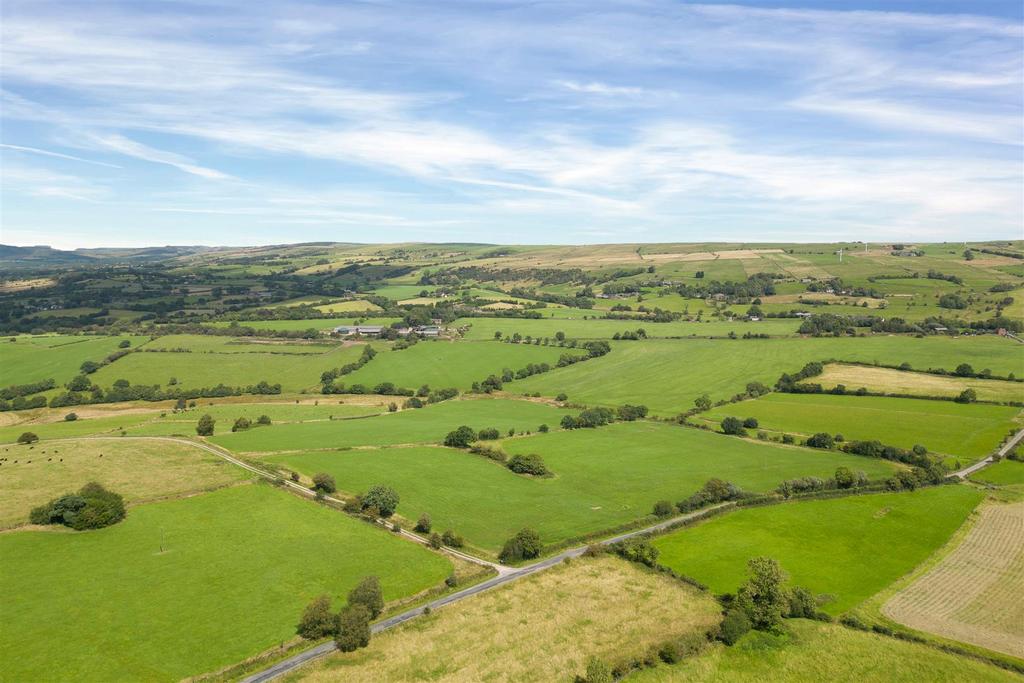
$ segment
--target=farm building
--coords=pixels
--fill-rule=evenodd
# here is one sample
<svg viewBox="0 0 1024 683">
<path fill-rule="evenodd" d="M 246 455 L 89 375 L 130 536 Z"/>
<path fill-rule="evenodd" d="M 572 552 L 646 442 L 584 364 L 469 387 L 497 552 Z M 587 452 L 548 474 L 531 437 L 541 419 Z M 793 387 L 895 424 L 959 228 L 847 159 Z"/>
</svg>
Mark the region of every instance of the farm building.
<svg viewBox="0 0 1024 683">
<path fill-rule="evenodd" d="M 383 331 L 383 326 L 359 325 L 352 326 L 339 326 L 333 329 L 333 333 L 343 336 L 357 335 L 366 336 L 380 336 Z"/>
</svg>

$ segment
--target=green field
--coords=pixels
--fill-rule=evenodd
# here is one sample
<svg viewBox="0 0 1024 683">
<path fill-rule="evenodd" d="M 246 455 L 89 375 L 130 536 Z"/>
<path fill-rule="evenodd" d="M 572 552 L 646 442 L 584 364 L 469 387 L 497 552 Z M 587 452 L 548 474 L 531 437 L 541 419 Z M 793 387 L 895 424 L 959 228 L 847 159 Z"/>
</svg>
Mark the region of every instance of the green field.
<svg viewBox="0 0 1024 683">
<path fill-rule="evenodd" d="M 519 381 L 509 387 L 515 392 L 537 392 L 552 396 L 564 391 L 572 401 L 606 405 L 629 403 L 647 404 L 655 413 L 671 415 L 693 407 L 693 401 L 706 391 L 713 400 L 726 399 L 743 391 L 748 382 L 758 381 L 771 386 L 783 372 L 795 373 L 807 362 L 834 359 L 869 363 L 878 362 L 896 365 L 910 360 L 915 368 L 954 368 L 964 361 L 978 368 L 990 368 L 997 376 L 1020 371 L 1024 358 L 1024 345 L 994 336 L 960 338 L 876 336 L 862 338 L 808 338 L 753 340 L 655 340 L 613 343 L 612 352 L 600 358 Z"/>
<path fill-rule="evenodd" d="M 801 321 L 789 319 L 767 320 L 755 323 L 718 321 L 654 323 L 640 320 L 576 319 L 563 319 L 553 318 L 533 319 L 463 318 L 452 323 L 453 327 L 470 326 L 464 338 L 471 340 L 491 340 L 499 330 L 505 337 L 517 332 L 523 336 L 529 335 L 534 338 L 555 338 L 555 334 L 561 330 L 568 338 L 586 339 L 611 338 L 615 333 L 632 332 L 642 327 L 650 338 L 677 337 L 726 337 L 732 332 L 741 337 L 745 333 L 786 336 L 795 334 Z"/>
<path fill-rule="evenodd" d="M 365 324 L 371 325 L 390 326 L 393 322 L 398 322 L 401 318 L 368 318 L 350 316 L 346 317 L 288 320 L 276 320 L 242 321 L 238 322 L 239 326 L 252 328 L 258 330 L 289 331 L 302 331 L 310 329 L 323 330 L 329 330 L 338 326 L 355 324 L 359 321 L 365 321 Z M 231 323 L 225 322 L 210 322 L 210 326 L 223 328 L 230 327 Z"/>
<path fill-rule="evenodd" d="M 543 423 L 556 430 L 561 418 L 570 412 L 537 402 L 483 398 L 472 400 L 451 400 L 417 409 L 411 409 L 367 419 L 341 420 L 273 425 L 234 433 L 227 432 L 231 425 L 226 421 L 212 441 L 237 452 L 258 452 L 421 443 L 440 444 L 447 433 L 464 424 L 479 429 L 495 427 L 504 435 L 510 428 L 519 432 L 536 430 Z"/>
<path fill-rule="evenodd" d="M 975 390 L 978 401 L 1009 402 L 1024 402 L 1024 382 L 937 375 L 920 372 L 903 371 L 894 369 L 835 363 L 826 365 L 822 374 L 814 378 L 812 382 L 819 383 L 826 389 L 831 389 L 840 384 L 846 387 L 847 391 L 855 391 L 862 387 L 873 393 L 929 397 L 937 396 L 954 398 L 967 388 Z"/>
<path fill-rule="evenodd" d="M 387 599 L 395 599 L 437 584 L 452 571 L 447 559 L 327 508 L 319 507 L 263 484 L 225 489 L 195 497 L 134 507 L 122 524 L 84 533 L 28 531 L 0 534 L 0 574 L 4 587 L 4 637 L 0 646 L 0 665 L 6 681 L 70 680 L 95 681 L 132 680 L 171 681 L 231 664 L 291 638 L 304 605 L 321 592 L 342 597 L 363 575 L 379 574 Z"/>
<path fill-rule="evenodd" d="M 785 479 L 806 475 L 831 476 L 839 465 L 865 471 L 873 478 L 888 476 L 894 469 L 889 462 L 827 452 L 769 445 L 661 423 L 619 423 L 601 429 L 560 432 L 506 440 L 501 444 L 510 453 L 540 453 L 554 478 L 531 478 L 514 474 L 500 464 L 467 452 L 437 447 L 386 448 L 379 450 L 342 450 L 275 456 L 271 461 L 309 476 L 321 471 L 332 473 L 340 490 L 357 494 L 378 483 L 390 484 L 401 496 L 398 513 L 414 521 L 422 511 L 431 513 L 436 528 L 454 528 L 476 546 L 492 553 L 510 536 L 523 527 L 534 527 L 549 544 L 582 534 L 600 531 L 647 516 L 658 499 L 678 501 L 695 492 L 709 477 L 722 477 L 750 490 L 769 490 Z M 216 440 L 227 445 L 231 437 Z"/>
<path fill-rule="evenodd" d="M 168 385 L 170 378 L 176 378 L 180 388 L 212 387 L 222 383 L 231 387 L 243 387 L 265 380 L 271 384 L 281 384 L 284 391 L 296 391 L 318 386 L 321 373 L 328 369 L 341 366 L 357 360 L 361 352 L 361 346 L 340 347 L 315 355 L 287 353 L 197 353 L 145 352 L 132 353 L 90 375 L 93 382 L 104 387 L 110 387 L 116 380 L 124 379 L 135 385 Z"/>
<path fill-rule="evenodd" d="M 168 335 L 157 338 L 146 345 L 146 350 L 163 350 L 188 349 L 192 352 L 284 354 L 321 354 L 326 353 L 338 347 L 338 342 L 325 339 L 314 342 L 274 339 L 259 339 L 252 337 L 235 337 L 220 335 L 183 335 Z"/>
<path fill-rule="evenodd" d="M 943 652 L 933 647 L 851 629 L 835 624 L 825 624 L 803 620 L 786 621 L 786 635 L 780 636 L 753 631 L 732 647 L 717 645 L 705 653 L 672 666 L 662 665 L 639 672 L 624 679 L 628 683 L 820 683 L 824 681 L 836 683 L 960 683 L 967 681 L 978 683 L 1020 683 L 1020 675 L 980 661 Z"/>
<path fill-rule="evenodd" d="M 8 446 L 0 448 L 0 510 L 0 528 L 27 522 L 30 509 L 63 494 L 79 489 L 88 482 L 95 481 L 124 496 L 127 503 L 131 504 L 167 496 L 173 496 L 232 484 L 252 476 L 246 471 L 195 446 L 159 440 L 110 438 L 73 440 L 38 445 L 34 448 Z"/>
<path fill-rule="evenodd" d="M 466 391 L 475 382 L 484 380 L 491 374 L 500 375 L 505 367 L 514 371 L 533 363 L 547 363 L 554 366 L 562 354 L 583 355 L 583 351 L 563 348 L 492 342 L 469 342 L 425 341 L 401 351 L 381 350 L 373 360 L 358 370 L 338 379 L 346 385 L 363 384 L 371 388 L 381 382 L 391 382 L 398 386 L 416 389 L 425 383 L 433 388 L 453 387 Z M 518 388 L 519 380 L 507 386 Z"/>
<path fill-rule="evenodd" d="M 83 436 L 116 433 L 154 418 L 160 413 L 149 412 L 145 413 L 129 413 L 107 417 L 83 418 L 73 421 L 59 421 L 43 423 L 26 423 L 0 427 L 0 443 L 13 444 L 22 433 L 31 432 L 39 436 L 41 440 L 79 437 Z M 21 446 L 25 451 L 32 447 Z M 75 408 L 67 408 L 70 413 Z"/>
<path fill-rule="evenodd" d="M 279 403 L 235 403 L 209 406 L 204 399 L 196 408 L 177 413 L 167 411 L 154 417 L 148 421 L 127 429 L 128 435 L 161 435 L 180 434 L 195 435 L 195 427 L 201 416 L 208 414 L 216 420 L 215 433 L 228 433 L 237 418 L 244 417 L 250 420 L 254 425 L 260 416 L 265 415 L 271 418 L 273 425 L 279 425 L 318 422 L 374 415 L 386 410 L 384 407 L 368 405 L 339 405 L 337 401 L 329 402 L 325 400 L 319 405 Z M 252 426 L 252 430 L 267 430 L 265 426 Z M 267 432 L 261 432 L 261 436 L 265 436 Z"/>
<path fill-rule="evenodd" d="M 717 425 L 725 416 L 757 418 L 761 429 L 809 435 L 819 432 L 842 435 L 848 440 L 878 440 L 885 444 L 910 449 L 916 444 L 923 444 L 931 451 L 972 459 L 977 459 L 993 451 L 1016 425 L 1013 421 L 1020 411 L 1016 408 L 979 404 L 960 404 L 948 401 L 860 396 L 772 393 L 758 399 L 722 406 L 700 414 L 699 418 Z"/>
<path fill-rule="evenodd" d="M 773 556 L 790 575 L 794 585 L 803 585 L 816 594 L 832 594 L 836 599 L 823 607 L 828 612 L 836 615 L 857 605 L 917 566 L 946 542 L 984 496 L 969 486 L 951 485 L 905 493 L 865 495 L 827 500 L 811 500 L 736 511 L 657 539 L 654 544 L 661 552 L 659 562 L 708 585 L 713 592 L 732 592 L 745 581 L 746 561 L 755 556 Z"/>
<path fill-rule="evenodd" d="M 81 364 L 88 360 L 99 362 L 117 350 L 121 341 L 129 340 L 133 348 L 146 341 L 148 337 L 118 336 L 84 336 L 49 335 L 45 336 L 23 336 L 0 338 L 0 387 L 37 382 L 52 378 L 60 385 L 70 380 L 79 373 Z"/>
<path fill-rule="evenodd" d="M 970 476 L 972 480 L 999 486 L 1005 486 L 1024 485 L 1024 462 L 1003 459 L 985 468 Z"/>
</svg>

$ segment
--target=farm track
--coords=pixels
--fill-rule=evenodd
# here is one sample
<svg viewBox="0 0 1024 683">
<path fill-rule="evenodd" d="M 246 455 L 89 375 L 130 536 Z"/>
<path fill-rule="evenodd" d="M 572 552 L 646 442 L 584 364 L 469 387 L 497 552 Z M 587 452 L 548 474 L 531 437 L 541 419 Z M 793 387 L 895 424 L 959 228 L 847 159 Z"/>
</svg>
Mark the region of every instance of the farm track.
<svg viewBox="0 0 1024 683">
<path fill-rule="evenodd" d="M 1002 447 L 993 455 L 991 455 L 976 463 L 953 473 L 953 475 L 963 480 L 968 478 L 969 476 L 994 463 L 997 458 L 1002 458 L 1020 442 L 1024 437 L 1024 429 L 1021 429 Z"/>
</svg>

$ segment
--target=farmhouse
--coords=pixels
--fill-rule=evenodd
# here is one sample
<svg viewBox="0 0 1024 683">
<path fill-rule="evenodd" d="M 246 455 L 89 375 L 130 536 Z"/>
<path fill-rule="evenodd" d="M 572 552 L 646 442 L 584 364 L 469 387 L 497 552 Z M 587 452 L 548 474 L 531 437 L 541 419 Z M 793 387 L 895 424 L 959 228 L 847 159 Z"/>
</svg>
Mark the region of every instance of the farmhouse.
<svg viewBox="0 0 1024 683">
<path fill-rule="evenodd" d="M 357 335 L 366 336 L 380 336 L 383 331 L 383 326 L 363 325 L 356 325 L 354 326 L 339 326 L 333 329 L 334 334 L 345 336 Z"/>
</svg>

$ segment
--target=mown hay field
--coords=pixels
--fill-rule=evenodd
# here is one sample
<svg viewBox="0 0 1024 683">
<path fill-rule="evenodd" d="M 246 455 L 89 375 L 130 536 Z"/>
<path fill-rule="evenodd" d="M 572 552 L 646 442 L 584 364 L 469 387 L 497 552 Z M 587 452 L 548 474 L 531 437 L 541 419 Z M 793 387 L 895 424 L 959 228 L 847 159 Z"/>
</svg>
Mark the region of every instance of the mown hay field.
<svg viewBox="0 0 1024 683">
<path fill-rule="evenodd" d="M 611 663 L 641 657 L 671 638 L 702 633 L 713 628 L 720 618 L 718 606 L 711 596 L 666 577 L 610 557 L 580 559 L 455 604 L 375 637 L 366 649 L 350 653 L 337 653 L 293 675 L 289 680 L 366 682 L 430 680 L 452 683 L 487 681 L 567 681 L 584 672 L 588 659 L 595 656 Z"/>
<path fill-rule="evenodd" d="M 898 622 L 913 628 L 1018 657 L 1024 659 L 1024 612 L 1020 599 L 1024 592 L 1024 503 L 986 505 L 980 510 L 978 518 L 959 546 L 926 573 L 890 599 L 882 608 L 882 613 Z"/>
<path fill-rule="evenodd" d="M 726 416 L 757 418 L 761 429 L 809 435 L 819 432 L 843 435 L 846 440 L 878 440 L 885 444 L 910 449 L 916 444 L 924 445 L 931 451 L 973 460 L 992 452 L 1006 434 L 1018 426 L 1014 421 L 1021 410 L 1011 407 L 906 398 L 772 393 L 754 400 L 725 405 L 700 414 L 699 418 L 716 425 Z"/>
<path fill-rule="evenodd" d="M 862 387 L 873 393 L 883 393 L 905 395 L 955 397 L 968 387 L 975 390 L 978 400 L 999 402 L 1024 401 L 1024 383 L 999 380 L 942 376 L 916 372 L 908 372 L 887 368 L 840 364 L 827 364 L 823 373 L 812 380 L 828 390 L 841 383 L 849 391 L 855 391 Z"/>
<path fill-rule="evenodd" d="M 835 615 L 857 605 L 921 563 L 946 542 L 981 500 L 984 494 L 964 485 L 951 485 L 895 494 L 856 495 L 844 498 L 793 502 L 768 507 L 739 510 L 657 539 L 654 544 L 662 552 L 659 562 L 708 585 L 715 592 L 733 592 L 744 582 L 747 560 L 760 556 L 771 556 L 790 574 L 793 584 L 806 587 L 817 594 L 830 594 L 836 598 L 822 609 Z"/>
<path fill-rule="evenodd" d="M 18 531 L 0 534 L 0 578 L 4 587 L 4 637 L 0 643 L 0 668 L 11 681 L 74 680 L 104 681 L 127 680 L 172 681 L 226 666 L 293 638 L 296 621 L 312 597 L 325 593 L 340 601 L 364 575 L 379 574 L 386 600 L 398 599 L 440 583 L 452 570 L 448 559 L 325 507 L 313 505 L 286 492 L 263 484 L 228 488 L 188 498 L 132 507 L 123 523 L 90 532 Z"/>
<path fill-rule="evenodd" d="M 323 451 L 273 456 L 270 461 L 309 476 L 321 471 L 333 474 L 341 491 L 358 494 L 377 484 L 391 485 L 400 495 L 399 514 L 412 521 L 425 511 L 431 515 L 436 529 L 452 528 L 483 553 L 496 553 L 504 541 L 525 526 L 536 529 L 546 544 L 556 543 L 582 534 L 595 533 L 649 516 L 655 502 L 663 498 L 673 502 L 685 499 L 712 477 L 722 477 L 754 492 L 772 489 L 784 479 L 808 475 L 828 477 L 841 465 L 866 471 L 872 478 L 890 476 L 894 466 L 886 461 L 792 447 L 774 446 L 661 423 L 641 422 L 504 440 L 501 446 L 509 453 L 539 453 L 554 476 L 546 479 L 515 474 L 499 463 L 465 451 L 436 447 L 419 447 Z M 387 417 L 356 421 L 391 420 Z M 218 443 L 231 443 L 227 436 Z"/>
</svg>

